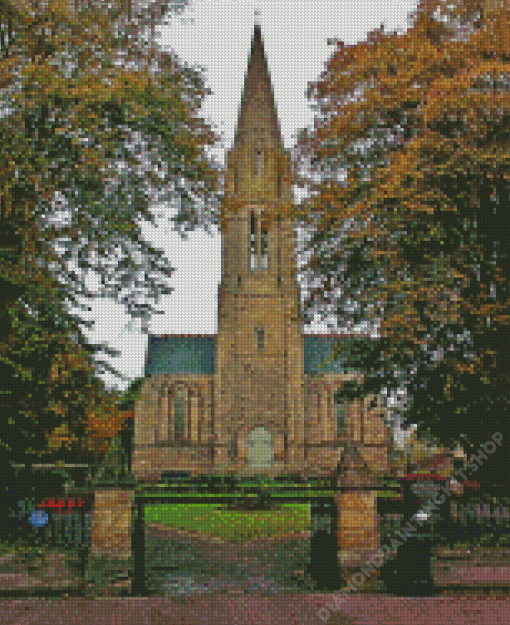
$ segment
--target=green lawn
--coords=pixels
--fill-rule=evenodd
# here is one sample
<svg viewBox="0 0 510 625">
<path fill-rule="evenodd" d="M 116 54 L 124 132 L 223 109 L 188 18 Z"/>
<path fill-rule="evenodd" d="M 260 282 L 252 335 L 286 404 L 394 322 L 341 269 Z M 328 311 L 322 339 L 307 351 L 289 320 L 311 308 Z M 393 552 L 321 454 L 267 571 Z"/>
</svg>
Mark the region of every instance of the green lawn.
<svg viewBox="0 0 510 625">
<path fill-rule="evenodd" d="M 263 537 L 277 536 L 297 532 L 305 531 L 310 529 L 310 504 L 281 504 L 280 508 L 267 511 L 244 511 L 230 510 L 220 504 L 201 504 L 171 504 L 152 506 L 147 505 L 145 509 L 145 518 L 147 523 L 159 523 L 175 529 L 195 530 L 207 535 L 237 541 Z"/>
</svg>

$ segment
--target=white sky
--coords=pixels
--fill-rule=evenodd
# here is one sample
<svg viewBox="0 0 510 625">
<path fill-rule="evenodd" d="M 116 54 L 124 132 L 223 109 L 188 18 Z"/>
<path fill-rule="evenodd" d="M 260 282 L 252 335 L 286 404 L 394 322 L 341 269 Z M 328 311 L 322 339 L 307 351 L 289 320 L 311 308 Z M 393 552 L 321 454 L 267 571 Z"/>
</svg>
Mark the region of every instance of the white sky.
<svg viewBox="0 0 510 625">
<path fill-rule="evenodd" d="M 187 64 L 204 67 L 207 86 L 214 92 L 206 97 L 200 114 L 218 127 L 224 134 L 222 147 L 214 153 L 222 160 L 226 149 L 231 148 L 251 44 L 255 7 L 261 11 L 260 21 L 285 147 L 293 147 L 295 130 L 313 124 L 313 115 L 305 96 L 307 83 L 318 78 L 335 47 L 327 45 L 327 38 L 337 38 L 351 44 L 364 39 L 367 33 L 384 23 L 386 30 L 405 30 L 408 25 L 408 15 L 416 8 L 417 0 L 191 0 L 191 4 L 183 13 L 161 28 L 160 41 L 165 47 L 171 47 Z M 169 283 L 175 290 L 159 302 L 164 314 L 154 316 L 150 328 L 151 334 L 215 334 L 217 330 L 217 290 L 221 269 L 221 251 L 220 236 L 217 232 L 212 236 L 200 231 L 192 233 L 183 241 L 162 218 L 158 229 L 144 229 L 144 234 L 157 247 L 163 249 L 175 270 Z M 95 330 L 87 333 L 92 341 L 106 341 L 110 347 L 121 350 L 121 356 L 110 359 L 110 363 L 131 379 L 143 374 L 147 337 L 140 333 L 138 322 L 131 322 L 121 306 L 107 300 L 89 303 L 92 308 L 91 318 L 96 320 Z M 104 378 L 108 385 L 123 390 L 128 386 L 109 375 Z M 307 326 L 307 333 L 327 331 L 327 325 Z"/>
</svg>

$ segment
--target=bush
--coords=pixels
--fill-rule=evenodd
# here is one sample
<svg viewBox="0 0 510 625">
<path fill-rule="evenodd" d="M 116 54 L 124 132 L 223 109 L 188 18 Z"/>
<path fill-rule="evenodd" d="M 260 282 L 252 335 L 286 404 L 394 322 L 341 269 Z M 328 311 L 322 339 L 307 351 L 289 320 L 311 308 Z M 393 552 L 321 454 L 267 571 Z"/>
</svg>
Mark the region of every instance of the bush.
<svg viewBox="0 0 510 625">
<path fill-rule="evenodd" d="M 119 559 L 109 558 L 105 556 L 93 555 L 89 555 L 88 565 L 85 577 L 85 583 L 84 594 L 87 596 L 103 596 L 106 594 L 112 594 L 110 590 L 113 583 L 116 583 L 120 577 L 125 577 L 127 572 L 132 566 L 132 561 Z"/>
<path fill-rule="evenodd" d="M 291 483 L 303 484 L 307 482 L 305 478 L 302 474 L 299 473 L 289 474 L 288 478 Z"/>
</svg>

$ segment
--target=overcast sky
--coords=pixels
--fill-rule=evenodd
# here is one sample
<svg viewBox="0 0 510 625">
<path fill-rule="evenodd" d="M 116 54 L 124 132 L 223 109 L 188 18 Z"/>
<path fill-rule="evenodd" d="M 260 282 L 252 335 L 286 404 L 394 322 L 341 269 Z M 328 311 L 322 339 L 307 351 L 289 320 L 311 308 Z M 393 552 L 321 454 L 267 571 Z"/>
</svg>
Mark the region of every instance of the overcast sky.
<svg viewBox="0 0 510 625">
<path fill-rule="evenodd" d="M 328 38 L 338 38 L 349 44 L 363 40 L 368 32 L 384 24 L 387 30 L 399 29 L 404 32 L 408 26 L 408 15 L 416 8 L 417 0 L 191 0 L 191 6 L 160 29 L 159 40 L 163 46 L 172 48 L 187 64 L 204 67 L 207 85 L 214 93 L 205 98 L 200 114 L 218 127 L 223 134 L 223 144 L 214 154 L 221 160 L 232 144 L 251 43 L 254 21 L 254 9 L 259 9 L 266 56 L 270 70 L 285 147 L 293 147 L 295 130 L 313 124 L 313 113 L 305 96 L 307 84 L 319 76 L 334 48 L 327 45 Z M 169 283 L 175 290 L 161 300 L 162 315 L 154 316 L 150 328 L 151 334 L 215 334 L 217 330 L 217 290 L 221 269 L 220 235 L 216 232 L 212 236 L 202 231 L 190 233 L 187 240 L 182 240 L 163 219 L 157 229 L 150 227 L 143 233 L 154 245 L 163 249 L 175 270 Z M 120 305 L 104 300 L 92 303 L 91 318 L 96 320 L 95 330 L 87 333 L 92 341 L 106 341 L 112 348 L 121 350 L 121 356 L 109 359 L 112 364 L 131 379 L 143 374 L 147 337 L 140 333 L 138 322 L 131 322 Z M 124 390 L 128 385 L 108 375 L 104 378 L 108 385 Z M 327 331 L 327 325 L 307 326 L 307 333 Z"/>
</svg>

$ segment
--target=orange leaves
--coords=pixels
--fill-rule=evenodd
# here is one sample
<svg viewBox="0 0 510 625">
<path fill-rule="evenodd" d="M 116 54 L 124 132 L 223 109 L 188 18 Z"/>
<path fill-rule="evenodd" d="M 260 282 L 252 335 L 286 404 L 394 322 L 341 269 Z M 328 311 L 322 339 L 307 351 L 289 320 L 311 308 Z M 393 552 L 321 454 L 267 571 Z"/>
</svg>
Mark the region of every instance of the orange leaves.
<svg viewBox="0 0 510 625">
<path fill-rule="evenodd" d="M 487 54 L 494 54 L 501 56 L 510 54 L 510 36 L 509 32 L 510 22 L 510 8 L 508 0 L 501 2 L 492 2 L 486 12 L 485 22 L 480 32 L 475 35 L 474 40 L 478 49 Z"/>
<path fill-rule="evenodd" d="M 317 131 L 317 138 L 321 141 L 335 137 L 339 143 L 337 147 L 342 147 L 346 143 L 358 138 L 366 136 L 367 119 L 371 114 L 371 110 L 368 102 L 358 102 L 347 108 L 341 109 L 338 114 L 329 126 L 325 126 Z M 319 147 L 318 156 L 327 156 Z"/>
<path fill-rule="evenodd" d="M 63 447 L 69 448 L 78 440 L 76 436 L 71 433 L 66 425 L 62 425 L 56 427 L 51 433 L 48 438 L 48 447 L 50 451 L 55 451 Z"/>
<path fill-rule="evenodd" d="M 90 411 L 88 415 L 88 421 L 87 430 L 90 440 L 92 446 L 96 452 L 102 452 L 107 449 L 109 441 L 120 431 L 125 419 L 134 417 L 133 411 L 121 411 L 114 405 L 104 405 Z"/>
<path fill-rule="evenodd" d="M 411 212 L 422 211 L 429 212 L 434 209 L 419 200 L 427 200 L 427 193 L 419 194 L 424 187 L 422 181 L 426 178 L 421 163 L 421 149 L 427 138 L 421 137 L 409 142 L 406 150 L 392 152 L 389 158 L 387 167 L 378 169 L 377 178 L 377 183 L 370 201 L 371 207 L 375 209 L 382 201 L 383 206 L 388 200 L 396 201 L 398 206 L 407 209 Z"/>
<path fill-rule="evenodd" d="M 88 413 L 88 426 L 93 436 L 109 438 L 113 436 L 119 431 L 125 416 L 120 413 L 115 405 L 110 406 L 106 403 L 101 403 L 91 408 Z"/>
<path fill-rule="evenodd" d="M 121 70 L 117 70 L 114 77 L 111 80 L 110 89 L 111 93 L 118 101 L 129 100 L 133 99 L 140 102 L 140 95 L 144 93 L 149 87 L 149 78 L 146 72 Z"/>
<path fill-rule="evenodd" d="M 474 364 L 468 364 L 459 362 L 455 362 L 454 367 L 455 371 L 459 374 L 470 374 L 472 375 L 478 372 L 477 369 Z"/>
<path fill-rule="evenodd" d="M 51 14 L 56 18 L 64 19 L 69 16 L 69 10 L 72 5 L 66 0 L 48 0 L 46 11 Z"/>
<path fill-rule="evenodd" d="M 458 120 L 464 125 L 466 135 L 479 135 L 484 121 L 488 120 L 492 123 L 510 111 L 510 94 L 506 91 L 494 89 L 488 81 L 485 87 L 483 83 L 489 76 L 498 77 L 510 77 L 510 69 L 506 63 L 494 62 L 475 63 L 463 73 L 459 73 L 452 77 L 440 77 L 431 83 L 426 104 L 423 108 L 424 123 L 428 125 L 446 118 Z"/>
<path fill-rule="evenodd" d="M 509 314 L 506 314 L 502 315 L 494 315 L 494 320 L 496 324 L 506 325 L 510 325 L 510 316 Z"/>
<path fill-rule="evenodd" d="M 486 345 L 499 352 L 498 364 L 506 363 L 503 338 L 510 322 L 510 301 L 504 301 L 505 274 L 494 268 L 491 243 L 485 243 L 498 227 L 484 221 L 495 215 L 499 219 L 506 208 L 507 189 L 502 190 L 501 180 L 510 180 L 510 62 L 502 58 L 484 59 L 477 34 L 465 41 L 453 41 L 446 36 L 432 37 L 431 19 L 424 14 L 418 26 L 399 38 L 377 33 L 375 41 L 338 49 L 316 91 L 321 100 L 314 133 L 307 135 L 308 158 L 315 170 L 314 199 L 306 205 L 321 215 L 320 229 L 346 252 L 346 275 L 357 280 L 347 284 L 343 296 L 358 295 L 358 303 L 370 302 L 370 307 L 360 309 L 364 313 L 377 310 L 379 336 L 389 339 L 381 357 L 391 366 L 416 364 L 421 377 L 424 352 L 437 355 L 449 376 L 439 382 L 440 403 L 435 403 L 432 384 L 422 396 L 424 405 L 437 406 L 437 414 L 447 419 L 454 411 L 441 408 L 446 391 L 462 410 L 470 406 L 458 392 L 459 378 L 492 371 L 494 364 L 488 352 L 476 362 L 471 362 L 471 351 L 478 357 Z M 445 333 L 458 333 L 460 328 L 472 335 L 474 347 L 463 350 L 462 342 L 442 343 Z M 316 276 L 325 276 L 330 266 L 324 253 L 317 245 L 311 262 Z M 338 161 L 347 177 L 342 185 L 334 186 L 340 172 L 333 167 Z M 335 292 L 326 284 L 322 302 L 332 303 Z M 355 216 L 357 229 L 349 230 L 345 221 Z M 344 317 L 349 322 L 356 323 L 360 316 Z M 348 291 L 352 284 L 361 285 L 358 291 Z M 460 354 L 467 363 L 454 362 Z M 381 275 L 380 287 L 372 277 Z M 499 238 L 498 260 L 503 246 Z M 365 279 L 366 265 L 372 273 Z"/>
<path fill-rule="evenodd" d="M 497 61 L 485 62 L 477 49 L 475 35 L 470 42 L 449 41 L 440 46 L 432 44 L 419 29 L 411 29 L 402 37 L 377 34 L 376 41 L 364 42 L 355 46 L 343 46 L 334 53 L 322 78 L 315 86 L 315 92 L 325 110 L 330 112 L 336 108 L 337 112 L 329 122 L 317 131 L 319 157 L 332 156 L 331 137 L 335 137 L 337 148 L 342 149 L 357 139 L 366 137 L 375 121 L 389 123 L 395 110 L 407 110 L 407 125 L 412 124 L 414 119 L 419 127 L 423 128 L 445 119 L 456 121 L 464 128 L 464 132 L 475 137 L 484 132 L 486 119 L 500 118 L 510 107 L 510 96 L 506 93 L 492 91 L 485 93 L 475 86 L 477 81 L 488 73 L 508 73 L 508 66 Z"/>
<path fill-rule="evenodd" d="M 372 42 L 365 42 L 337 50 L 328 64 L 328 69 L 320 82 L 316 85 L 316 92 L 319 98 L 330 98 L 333 105 L 351 99 L 346 108 L 360 105 L 361 92 L 363 96 L 363 107 L 374 112 L 401 106 L 404 102 L 414 102 L 422 97 L 421 91 L 430 74 L 434 73 L 441 61 L 439 50 L 427 40 L 419 39 L 412 30 L 400 37 L 384 35 L 377 35 L 377 46 Z M 344 117 L 352 122 L 356 121 L 349 110 L 343 110 Z M 348 126 L 347 120 L 342 126 Z"/>
<path fill-rule="evenodd" d="M 20 61 L 18 55 L 3 59 L 0 63 L 0 89 L 7 88 L 12 83 L 13 79 L 13 71 L 18 65 Z"/>
</svg>

